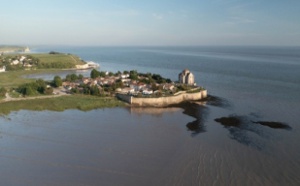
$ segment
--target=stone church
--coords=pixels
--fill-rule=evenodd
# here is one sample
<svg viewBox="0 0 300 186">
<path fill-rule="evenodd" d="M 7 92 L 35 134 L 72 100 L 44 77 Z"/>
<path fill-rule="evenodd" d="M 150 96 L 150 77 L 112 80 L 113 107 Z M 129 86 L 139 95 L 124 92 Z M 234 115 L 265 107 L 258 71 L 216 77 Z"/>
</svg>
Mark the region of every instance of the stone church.
<svg viewBox="0 0 300 186">
<path fill-rule="evenodd" d="M 191 85 L 194 85 L 195 83 L 194 75 L 187 69 L 183 70 L 179 75 L 179 83 Z"/>
</svg>

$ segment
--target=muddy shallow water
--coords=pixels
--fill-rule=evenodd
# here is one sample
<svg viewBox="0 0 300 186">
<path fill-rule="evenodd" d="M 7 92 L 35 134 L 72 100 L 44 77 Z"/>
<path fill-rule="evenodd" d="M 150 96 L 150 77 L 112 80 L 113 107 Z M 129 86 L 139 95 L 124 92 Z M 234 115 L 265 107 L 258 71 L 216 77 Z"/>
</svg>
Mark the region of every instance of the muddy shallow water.
<svg viewBox="0 0 300 186">
<path fill-rule="evenodd" d="M 1 185 L 141 185 L 210 185 L 214 184 L 247 185 L 284 185 L 288 183 L 298 183 L 299 179 L 298 171 L 299 165 L 295 156 L 299 152 L 294 148 L 288 147 L 284 136 L 293 134 L 293 131 L 282 131 L 267 129 L 256 124 L 241 128 L 225 128 L 214 121 L 214 112 L 221 108 L 194 104 L 194 117 L 188 115 L 186 110 L 179 108 L 156 109 L 128 108 L 100 109 L 86 112 L 71 110 L 60 112 L 45 111 L 41 112 L 23 111 L 15 112 L 5 117 L 0 118 L 0 181 Z M 288 145 L 295 147 L 293 143 Z"/>
</svg>

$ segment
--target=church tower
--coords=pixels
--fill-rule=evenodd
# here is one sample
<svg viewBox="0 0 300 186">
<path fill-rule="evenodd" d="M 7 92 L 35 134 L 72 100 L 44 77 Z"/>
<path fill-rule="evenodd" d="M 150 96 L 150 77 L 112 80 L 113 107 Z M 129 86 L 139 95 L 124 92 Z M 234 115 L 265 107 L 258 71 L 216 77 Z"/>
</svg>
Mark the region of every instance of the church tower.
<svg viewBox="0 0 300 186">
<path fill-rule="evenodd" d="M 179 77 L 179 83 L 191 85 L 194 85 L 195 84 L 194 75 L 187 69 L 184 70 L 180 73 L 178 77 Z"/>
</svg>

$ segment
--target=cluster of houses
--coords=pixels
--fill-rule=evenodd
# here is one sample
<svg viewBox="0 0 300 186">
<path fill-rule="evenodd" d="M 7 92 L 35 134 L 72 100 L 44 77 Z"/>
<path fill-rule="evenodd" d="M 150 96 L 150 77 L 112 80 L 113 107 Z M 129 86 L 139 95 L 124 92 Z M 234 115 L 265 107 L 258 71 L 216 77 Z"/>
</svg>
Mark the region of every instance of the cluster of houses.
<svg viewBox="0 0 300 186">
<path fill-rule="evenodd" d="M 67 81 L 62 84 L 64 88 L 68 91 L 72 89 L 79 89 L 80 91 L 80 86 L 83 84 L 91 87 L 93 86 L 97 86 L 101 92 L 103 89 L 103 87 L 112 86 L 118 82 L 122 82 L 122 86 L 116 88 L 115 93 L 135 95 L 141 94 L 144 95 L 151 95 L 162 91 L 167 92 L 171 92 L 175 91 L 177 85 L 173 82 L 169 83 L 162 83 L 160 84 L 156 83 L 152 84 L 144 83 L 142 80 L 147 77 L 139 77 L 139 80 L 133 80 L 129 78 L 131 76 L 128 74 L 121 74 L 118 76 L 109 76 L 107 72 L 105 77 L 98 77 L 94 79 L 85 77 L 74 82 L 69 82 Z M 192 73 L 185 69 L 184 73 L 188 72 L 188 77 L 181 75 L 179 75 L 179 82 L 183 84 L 187 84 L 191 85 L 194 84 L 194 77 Z M 182 78 L 190 79 L 188 81 L 182 80 Z"/>
<path fill-rule="evenodd" d="M 144 83 L 137 80 L 133 80 L 129 78 L 129 74 L 122 74 L 118 76 L 115 76 L 98 77 L 94 79 L 85 77 L 79 80 L 77 80 L 73 82 L 69 82 L 67 81 L 62 84 L 64 88 L 68 91 L 72 89 L 80 89 L 80 86 L 83 84 L 87 85 L 91 87 L 93 86 L 97 86 L 98 87 L 100 91 L 106 86 L 111 86 L 115 84 L 117 83 L 115 82 L 122 82 L 123 87 L 118 87 L 115 91 L 116 93 L 127 94 L 137 95 L 137 94 L 141 93 L 144 95 L 152 95 L 156 91 L 158 90 L 153 90 L 153 85 Z M 171 91 L 175 88 L 174 83 L 170 83 L 158 84 L 154 84 L 158 87 L 162 87 L 163 90 L 169 90 Z"/>
<path fill-rule="evenodd" d="M 31 68 L 33 65 L 32 66 L 33 60 L 32 58 L 29 58 L 25 56 L 16 56 L 18 57 L 8 59 L 6 60 L 0 60 L 0 62 L 4 63 L 3 64 L 1 68 L 0 66 L 0 72 L 5 72 L 6 69 L 5 64 L 6 63 L 7 65 L 7 63 L 13 66 L 17 65 L 21 65 L 26 68 Z"/>
</svg>

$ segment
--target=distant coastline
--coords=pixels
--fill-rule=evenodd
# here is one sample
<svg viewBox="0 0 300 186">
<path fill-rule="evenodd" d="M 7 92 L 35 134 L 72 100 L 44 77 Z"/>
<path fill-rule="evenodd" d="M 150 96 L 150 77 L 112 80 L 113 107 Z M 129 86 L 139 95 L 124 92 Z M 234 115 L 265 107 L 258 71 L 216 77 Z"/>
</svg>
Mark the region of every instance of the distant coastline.
<svg viewBox="0 0 300 186">
<path fill-rule="evenodd" d="M 30 48 L 29 47 L 19 46 L 14 46 L 4 45 L 0 45 L 0 54 L 3 53 L 9 53 L 24 52 L 30 52 Z"/>
</svg>

